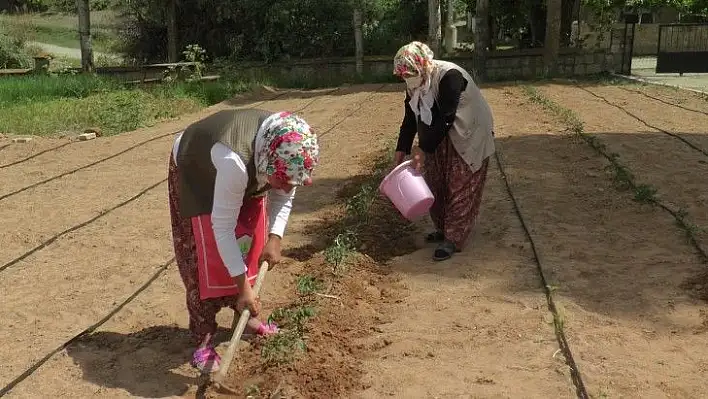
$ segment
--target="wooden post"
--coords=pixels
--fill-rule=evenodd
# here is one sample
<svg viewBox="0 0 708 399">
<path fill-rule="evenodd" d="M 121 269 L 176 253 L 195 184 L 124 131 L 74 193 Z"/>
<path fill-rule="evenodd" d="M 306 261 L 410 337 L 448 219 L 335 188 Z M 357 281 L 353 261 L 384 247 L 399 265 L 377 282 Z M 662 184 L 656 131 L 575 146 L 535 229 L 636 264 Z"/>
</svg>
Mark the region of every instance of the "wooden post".
<svg viewBox="0 0 708 399">
<path fill-rule="evenodd" d="M 547 0 L 547 9 L 546 32 L 544 43 L 544 54 L 543 58 L 544 66 L 544 74 L 547 76 L 552 76 L 557 73 L 560 44 L 562 9 L 562 0 Z"/>
<path fill-rule="evenodd" d="M 38 56 L 34 57 L 34 68 L 33 73 L 41 74 L 45 74 L 48 72 L 50 64 L 50 58 L 46 56 Z"/>
<path fill-rule="evenodd" d="M 441 29 L 441 19 L 440 0 L 428 0 L 428 17 L 429 21 L 428 40 L 428 44 L 435 56 L 439 56 L 441 38 L 442 34 Z"/>
<path fill-rule="evenodd" d="M 457 35 L 456 28 L 454 25 L 454 0 L 447 0 L 446 17 L 446 26 L 444 38 L 445 48 L 445 52 L 448 54 L 452 54 L 456 45 L 457 39 Z"/>
<path fill-rule="evenodd" d="M 355 57 L 356 73 L 359 75 L 363 74 L 363 61 L 364 51 L 363 47 L 362 24 L 362 16 L 361 9 L 357 7 L 354 9 L 353 16 L 354 31 L 355 41 Z"/>
<path fill-rule="evenodd" d="M 76 0 L 77 6 L 79 34 L 80 40 L 82 70 L 85 72 L 93 72 L 94 68 L 92 46 L 90 30 L 90 17 L 89 0 Z"/>
<path fill-rule="evenodd" d="M 168 50 L 168 62 L 175 63 L 179 61 L 178 46 L 178 37 L 177 14 L 177 0 L 168 0 L 167 19 Z"/>
<path fill-rule="evenodd" d="M 474 77 L 478 82 L 484 82 L 487 78 L 487 70 L 486 66 L 487 54 L 487 49 L 490 43 L 489 18 L 489 0 L 477 0 L 476 9 L 475 26 L 473 59 L 474 67 Z"/>
</svg>

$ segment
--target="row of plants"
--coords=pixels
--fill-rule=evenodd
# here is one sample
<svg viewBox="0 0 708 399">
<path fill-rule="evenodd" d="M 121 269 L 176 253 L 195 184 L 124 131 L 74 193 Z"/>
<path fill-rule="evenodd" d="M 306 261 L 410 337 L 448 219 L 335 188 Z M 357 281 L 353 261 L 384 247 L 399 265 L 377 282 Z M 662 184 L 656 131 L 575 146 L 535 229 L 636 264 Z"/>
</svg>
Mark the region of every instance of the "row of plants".
<svg viewBox="0 0 708 399">
<path fill-rule="evenodd" d="M 383 151 L 372 159 L 369 173 L 356 183 L 342 190 L 340 196 L 348 195 L 341 205 L 341 211 L 335 221 L 324 222 L 329 226 L 322 228 L 329 239 L 329 244 L 320 252 L 309 254 L 310 258 L 306 263 L 307 274 L 298 277 L 295 287 L 297 298 L 289 304 L 275 309 L 269 319 L 278 323 L 282 328 L 282 333 L 263 340 L 260 345 L 260 355 L 262 367 L 283 370 L 308 354 L 309 335 L 315 323 L 323 322 L 317 316 L 325 317 L 323 312 L 339 311 L 346 301 L 344 297 L 348 294 L 347 281 L 361 277 L 362 270 L 368 277 L 370 271 L 367 267 L 373 259 L 377 268 L 385 268 L 385 260 L 378 256 L 375 242 L 381 240 L 378 228 L 385 224 L 388 229 L 395 229 L 402 240 L 409 240 L 411 244 L 400 253 L 410 252 L 414 246 L 410 233 L 414 231 L 413 226 L 404 222 L 392 209 L 390 203 L 378 194 L 376 187 L 392 166 L 391 151 Z M 263 387 L 254 384 L 246 387 L 246 396 L 251 398 L 264 397 Z M 333 303 L 338 305 L 334 308 L 326 306 Z M 390 248 L 389 242 L 381 245 Z M 392 223 L 394 219 L 399 223 Z M 344 318 L 349 316 L 339 315 Z"/>
<path fill-rule="evenodd" d="M 645 183 L 639 183 L 630 169 L 621 162 L 620 154 L 609 151 L 605 143 L 595 135 L 586 132 L 582 120 L 574 111 L 559 104 L 545 96 L 535 88 L 531 86 L 523 86 L 524 91 L 530 100 L 540 105 L 563 122 L 572 133 L 583 140 L 608 161 L 607 170 L 611 172 L 616 187 L 621 190 L 632 190 L 634 198 L 637 202 L 658 206 L 673 216 L 677 225 L 684 233 L 687 240 L 706 261 L 708 256 L 697 240 L 697 235 L 706 230 L 691 221 L 689 213 L 683 208 L 676 209 L 666 204 L 657 196 L 658 190 L 652 185 Z"/>
</svg>

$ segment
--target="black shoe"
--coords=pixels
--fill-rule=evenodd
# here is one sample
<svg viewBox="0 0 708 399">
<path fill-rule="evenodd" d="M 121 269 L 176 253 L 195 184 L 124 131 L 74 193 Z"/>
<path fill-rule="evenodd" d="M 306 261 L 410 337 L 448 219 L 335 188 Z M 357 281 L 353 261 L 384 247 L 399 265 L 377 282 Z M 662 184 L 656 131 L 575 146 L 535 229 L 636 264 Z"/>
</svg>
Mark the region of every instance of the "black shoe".
<svg viewBox="0 0 708 399">
<path fill-rule="evenodd" d="M 438 261 L 443 261 L 451 258 L 455 252 L 459 252 L 456 247 L 455 244 L 448 240 L 444 240 L 434 251 L 433 260 Z"/>
<path fill-rule="evenodd" d="M 434 231 L 436 232 L 430 233 L 426 236 L 426 242 L 429 243 L 438 243 L 442 242 L 446 239 L 445 238 L 443 233 L 439 231 Z"/>
</svg>

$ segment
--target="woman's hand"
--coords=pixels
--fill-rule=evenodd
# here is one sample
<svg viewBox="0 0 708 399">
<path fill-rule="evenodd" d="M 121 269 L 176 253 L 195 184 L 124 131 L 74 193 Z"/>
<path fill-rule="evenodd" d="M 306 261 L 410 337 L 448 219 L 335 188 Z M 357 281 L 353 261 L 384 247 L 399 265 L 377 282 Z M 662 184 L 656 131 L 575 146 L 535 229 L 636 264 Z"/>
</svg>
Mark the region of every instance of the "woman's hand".
<svg viewBox="0 0 708 399">
<path fill-rule="evenodd" d="M 260 311 L 261 305 L 259 300 L 249 283 L 246 283 L 237 298 L 236 307 L 240 314 L 244 309 L 248 309 L 253 317 L 257 316 Z"/>
<path fill-rule="evenodd" d="M 425 154 L 419 147 L 415 147 L 413 150 L 413 155 L 412 159 L 413 161 L 412 166 L 417 170 L 415 171 L 421 172 L 422 170 L 425 159 Z"/>
<path fill-rule="evenodd" d="M 396 151 L 394 157 L 395 166 L 397 166 L 404 162 L 406 156 L 405 152 L 401 151 Z"/>
<path fill-rule="evenodd" d="M 281 237 L 274 234 L 270 234 L 267 242 L 260 256 L 259 263 L 268 262 L 270 270 L 281 261 Z"/>
</svg>

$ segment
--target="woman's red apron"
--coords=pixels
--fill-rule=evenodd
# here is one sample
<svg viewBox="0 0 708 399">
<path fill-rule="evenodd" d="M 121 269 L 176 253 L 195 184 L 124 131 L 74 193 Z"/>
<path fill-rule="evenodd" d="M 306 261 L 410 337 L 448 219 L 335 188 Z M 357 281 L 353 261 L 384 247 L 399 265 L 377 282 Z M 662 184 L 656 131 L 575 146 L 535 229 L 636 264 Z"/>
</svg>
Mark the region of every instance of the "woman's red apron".
<svg viewBox="0 0 708 399">
<path fill-rule="evenodd" d="M 191 218 L 195 240 L 198 262 L 198 270 L 200 298 L 205 299 L 237 295 L 238 291 L 218 251 L 209 213 Z M 266 221 L 265 196 L 245 199 L 240 211 L 235 232 L 247 269 L 248 282 L 253 285 L 259 270 L 259 259 L 266 242 Z"/>
</svg>

